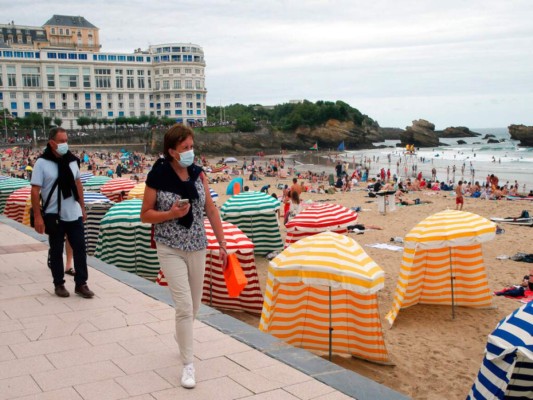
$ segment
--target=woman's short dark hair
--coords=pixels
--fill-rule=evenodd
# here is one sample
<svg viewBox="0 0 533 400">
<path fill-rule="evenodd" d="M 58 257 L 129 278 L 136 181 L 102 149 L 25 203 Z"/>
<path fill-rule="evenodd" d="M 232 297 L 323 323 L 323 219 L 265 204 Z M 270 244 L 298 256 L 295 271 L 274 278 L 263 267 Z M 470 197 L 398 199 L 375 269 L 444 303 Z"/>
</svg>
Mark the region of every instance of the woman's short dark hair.
<svg viewBox="0 0 533 400">
<path fill-rule="evenodd" d="M 176 146 L 181 143 L 189 137 L 194 137 L 194 133 L 192 129 L 182 124 L 175 124 L 165 133 L 164 138 L 164 155 L 167 160 L 173 159 L 169 152 L 169 149 L 175 149 Z"/>
</svg>

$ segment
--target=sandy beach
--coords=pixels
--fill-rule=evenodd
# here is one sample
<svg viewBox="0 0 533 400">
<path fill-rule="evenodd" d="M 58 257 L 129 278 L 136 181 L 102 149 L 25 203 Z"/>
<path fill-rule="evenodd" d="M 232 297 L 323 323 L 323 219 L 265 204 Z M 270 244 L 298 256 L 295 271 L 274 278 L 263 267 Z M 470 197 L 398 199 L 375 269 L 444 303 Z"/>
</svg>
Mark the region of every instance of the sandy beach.
<svg viewBox="0 0 533 400">
<path fill-rule="evenodd" d="M 452 319 L 451 307 L 418 305 L 402 310 L 392 329 L 384 317 L 391 307 L 401 262 L 402 252 L 377 249 L 365 246 L 374 243 L 389 243 L 392 237 L 402 237 L 421 220 L 439 211 L 455 208 L 455 198 L 451 192 L 435 192 L 427 191 L 410 193 L 408 197 L 432 201 L 432 203 L 413 206 L 402 206 L 384 215 L 378 212 L 376 199 L 366 197 L 366 191 L 361 187 L 351 192 L 331 194 L 302 193 L 303 201 L 327 201 L 349 207 L 361 207 L 358 222 L 380 226 L 384 230 L 368 230 L 363 234 L 350 234 L 385 272 L 385 288 L 379 292 L 378 299 L 385 341 L 395 366 L 384 366 L 353 358 L 334 357 L 334 362 L 412 397 L 416 399 L 464 399 L 476 376 L 482 359 L 487 337 L 501 319 L 520 306 L 520 302 L 502 297 L 494 296 L 494 309 L 472 309 L 457 306 L 455 319 Z M 501 255 L 513 255 L 518 252 L 530 252 L 532 227 L 503 225 L 505 232 L 483 246 L 484 258 L 491 292 L 499 290 L 508 285 L 519 283 L 524 275 L 529 272 L 531 264 L 495 259 Z M 486 200 L 466 198 L 463 210 L 489 218 L 495 216 L 518 216 L 522 210 L 530 207 L 529 201 Z M 256 182 L 244 181 L 253 190 L 258 190 L 265 184 L 270 184 L 273 189 L 280 183 L 289 183 L 290 179 L 265 178 Z M 256 262 L 263 292 L 265 284 L 268 262 L 265 258 L 256 256 Z M 246 313 L 228 312 L 232 315 L 254 326 L 258 326 L 260 318 Z M 222 205 L 229 196 L 225 195 L 227 183 L 218 183 L 211 186 L 219 195 L 218 206 Z M 281 190 L 275 189 L 270 191 L 281 195 Z M 281 222 L 283 236 L 285 230 Z"/>
<path fill-rule="evenodd" d="M 402 237 L 421 220 L 439 211 L 455 208 L 455 198 L 451 192 L 434 192 L 430 190 L 408 193 L 410 199 L 428 200 L 433 203 L 398 207 L 395 211 L 384 214 L 379 213 L 376 199 L 367 197 L 366 183 L 350 192 L 338 192 L 330 194 L 302 193 L 303 202 L 317 201 L 335 203 L 348 207 L 360 207 L 358 223 L 377 225 L 383 230 L 367 230 L 362 234 L 349 234 L 385 272 L 385 287 L 378 294 L 379 307 L 386 345 L 394 366 L 384 366 L 353 358 L 337 356 L 333 357 L 334 362 L 416 399 L 464 399 L 476 377 L 483 355 L 488 335 L 500 320 L 522 304 L 517 301 L 494 295 L 493 309 L 473 309 L 457 307 L 455 319 L 452 319 L 451 307 L 418 305 L 401 311 L 392 329 L 384 317 L 391 308 L 403 252 L 372 248 L 365 245 L 376 243 L 390 243 L 391 238 Z M 524 275 L 529 272 L 532 264 L 496 259 L 502 255 L 511 256 L 518 252 L 531 253 L 531 227 L 510 225 L 501 225 L 506 231 L 502 234 L 496 235 L 495 239 L 483 245 L 484 258 L 490 290 L 497 291 L 508 285 L 519 283 Z M 528 201 L 485 200 L 466 197 L 463 210 L 478 214 L 487 218 L 517 216 L 525 209 L 533 213 L 532 203 Z M 290 184 L 292 175 L 284 179 L 262 177 L 260 181 L 244 181 L 253 190 L 259 190 L 264 184 L 270 184 L 273 192 L 281 196 L 281 190 L 276 188 L 278 184 Z M 264 293 L 268 262 L 266 258 L 256 256 L 256 264 L 260 279 L 261 287 Z M 227 181 L 210 185 L 220 195 L 216 204 L 220 207 L 229 197 L 226 193 Z M 235 312 L 228 313 L 253 326 L 258 327 L 260 316 Z M 280 219 L 281 232 L 284 238 L 285 230 Z M 333 173 L 333 166 L 325 172 Z M 84 164 L 82 173 L 88 168 Z M 242 158 L 237 165 L 242 165 Z"/>
</svg>

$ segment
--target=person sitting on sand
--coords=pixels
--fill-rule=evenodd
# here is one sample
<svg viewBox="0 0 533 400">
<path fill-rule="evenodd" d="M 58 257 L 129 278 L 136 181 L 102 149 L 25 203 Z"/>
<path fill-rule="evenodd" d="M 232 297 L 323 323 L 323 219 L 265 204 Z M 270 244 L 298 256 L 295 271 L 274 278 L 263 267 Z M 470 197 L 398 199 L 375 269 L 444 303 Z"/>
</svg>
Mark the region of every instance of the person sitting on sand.
<svg viewBox="0 0 533 400">
<path fill-rule="evenodd" d="M 395 193 L 395 198 L 396 202 L 402 205 L 406 206 L 413 205 L 426 204 L 430 204 L 433 202 L 429 201 L 422 200 L 418 198 L 412 200 L 405 197 L 403 192 L 399 191 Z"/>
<path fill-rule="evenodd" d="M 289 222 L 289 221 L 301 212 L 302 208 L 300 197 L 298 193 L 299 192 L 293 191 L 291 189 L 291 201 L 288 215 L 285 223 Z"/>
<path fill-rule="evenodd" d="M 513 285 L 506 287 L 502 290 L 494 293 L 496 296 L 501 296 L 501 295 L 513 297 L 521 297 L 525 295 L 525 291 L 528 290 L 533 291 L 533 269 L 531 269 L 530 274 L 524 276 L 522 282 L 517 285 Z"/>
</svg>

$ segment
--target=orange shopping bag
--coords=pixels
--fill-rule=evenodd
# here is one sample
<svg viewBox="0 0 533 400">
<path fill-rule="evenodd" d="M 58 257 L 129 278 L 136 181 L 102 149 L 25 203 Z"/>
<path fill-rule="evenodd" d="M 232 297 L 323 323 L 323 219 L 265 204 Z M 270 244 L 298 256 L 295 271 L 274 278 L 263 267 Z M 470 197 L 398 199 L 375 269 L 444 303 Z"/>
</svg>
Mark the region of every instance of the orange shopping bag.
<svg viewBox="0 0 533 400">
<path fill-rule="evenodd" d="M 241 266 L 235 253 L 228 255 L 227 266 L 224 272 L 224 276 L 229 296 L 232 297 L 238 297 L 244 288 L 247 284 L 247 279 L 243 271 Z"/>
</svg>

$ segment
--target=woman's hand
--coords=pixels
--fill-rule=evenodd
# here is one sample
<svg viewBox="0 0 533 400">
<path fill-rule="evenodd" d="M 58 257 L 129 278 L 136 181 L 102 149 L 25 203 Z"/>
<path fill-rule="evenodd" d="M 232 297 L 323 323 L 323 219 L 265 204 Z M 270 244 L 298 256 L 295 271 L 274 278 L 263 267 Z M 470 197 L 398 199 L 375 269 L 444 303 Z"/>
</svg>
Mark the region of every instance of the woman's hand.
<svg viewBox="0 0 533 400">
<path fill-rule="evenodd" d="M 190 203 L 182 204 L 180 206 L 180 200 L 177 200 L 172 206 L 169 211 L 169 212 L 172 217 L 172 219 L 182 218 L 183 217 L 188 213 L 191 206 Z"/>
<path fill-rule="evenodd" d="M 227 267 L 228 255 L 227 251 L 225 247 L 221 247 L 220 250 L 220 257 L 222 264 L 222 269 L 223 273 L 225 271 Z"/>
</svg>

